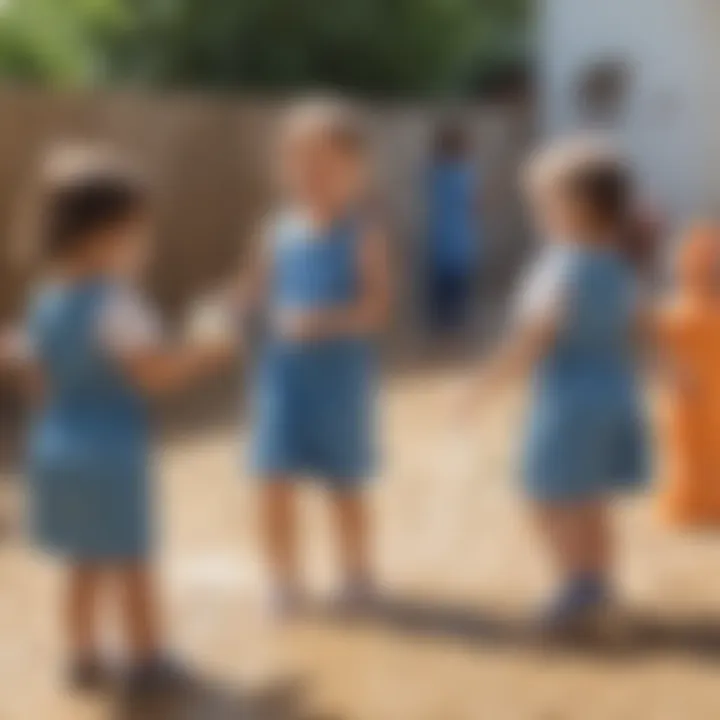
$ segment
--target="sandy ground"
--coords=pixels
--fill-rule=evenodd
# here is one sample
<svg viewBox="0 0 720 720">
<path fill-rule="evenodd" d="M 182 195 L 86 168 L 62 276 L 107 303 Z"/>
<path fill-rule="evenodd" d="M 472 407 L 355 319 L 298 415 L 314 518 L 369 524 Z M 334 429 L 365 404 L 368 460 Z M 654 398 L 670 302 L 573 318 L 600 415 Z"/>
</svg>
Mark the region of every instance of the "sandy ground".
<svg viewBox="0 0 720 720">
<path fill-rule="evenodd" d="M 143 717 L 197 720 L 714 720 L 720 717 L 720 538 L 676 535 L 655 525 L 648 496 L 628 501 L 617 513 L 619 572 L 623 596 L 645 629 L 636 640 L 612 651 L 539 648 L 521 625 L 548 591 L 553 576 L 535 539 L 513 475 L 521 392 L 500 396 L 472 424 L 449 423 L 441 401 L 451 378 L 444 373 L 405 375 L 389 383 L 384 392 L 385 463 L 371 496 L 374 511 L 376 564 L 387 600 L 374 616 L 347 622 L 320 615 L 280 627 L 263 612 L 264 579 L 257 546 L 256 496 L 251 481 L 238 475 L 238 434 L 232 429 L 177 439 L 164 447 L 160 461 L 163 520 L 162 571 L 173 646 L 203 677 L 196 693 L 160 707 L 127 707 L 114 695 L 78 698 L 65 695 L 61 681 L 62 644 L 58 626 L 59 570 L 29 550 L 18 527 L 0 541 L 0 720 L 133 720 Z M 331 590 L 334 580 L 331 534 L 320 493 L 310 488 L 302 502 L 303 546 L 309 588 L 320 598 Z M 0 483 L 4 510 L 10 514 L 20 493 L 17 482 Z M 109 648 L 116 647 L 110 618 Z"/>
</svg>

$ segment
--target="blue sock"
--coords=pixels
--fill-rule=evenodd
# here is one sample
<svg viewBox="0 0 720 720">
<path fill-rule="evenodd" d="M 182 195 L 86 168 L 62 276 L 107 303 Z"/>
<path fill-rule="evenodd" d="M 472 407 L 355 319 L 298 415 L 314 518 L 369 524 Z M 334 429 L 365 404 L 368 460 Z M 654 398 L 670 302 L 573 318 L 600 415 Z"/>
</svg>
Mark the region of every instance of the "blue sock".
<svg viewBox="0 0 720 720">
<path fill-rule="evenodd" d="M 578 574 L 566 582 L 551 605 L 547 614 L 547 620 L 551 622 L 560 622 L 579 616 L 588 611 L 596 608 L 606 602 L 609 594 L 606 579 L 598 574 Z"/>
</svg>

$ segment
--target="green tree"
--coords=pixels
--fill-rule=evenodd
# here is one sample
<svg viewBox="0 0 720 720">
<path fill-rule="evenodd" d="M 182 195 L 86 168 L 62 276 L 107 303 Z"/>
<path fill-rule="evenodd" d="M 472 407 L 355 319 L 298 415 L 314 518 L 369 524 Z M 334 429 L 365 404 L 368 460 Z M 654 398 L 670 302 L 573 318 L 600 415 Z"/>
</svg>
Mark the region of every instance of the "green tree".
<svg viewBox="0 0 720 720">
<path fill-rule="evenodd" d="M 117 68 L 121 76 L 133 76 L 171 85 L 205 85 L 277 92 L 310 85 L 337 86 L 370 95 L 414 95 L 463 91 L 476 71 L 474 65 L 493 55 L 495 45 L 517 40 L 524 27 L 527 0 L 244 0 L 238 3 L 219 0 L 125 0 L 136 22 L 135 31 L 126 35 L 117 45 Z"/>
<path fill-rule="evenodd" d="M 120 0 L 0 0 L 0 76 L 13 79 L 47 81 L 63 84 L 75 84 L 91 81 L 106 72 L 106 59 L 104 52 L 105 39 L 119 32 L 127 20 Z"/>
<path fill-rule="evenodd" d="M 528 0 L 8 0 L 0 30 L 0 70 L 25 77 L 76 82 L 86 82 L 103 78 L 163 87 L 173 86 L 233 89 L 271 93 L 312 86 L 337 87 L 371 96 L 409 96 L 465 93 L 474 86 L 480 68 L 487 67 L 523 37 Z"/>
</svg>

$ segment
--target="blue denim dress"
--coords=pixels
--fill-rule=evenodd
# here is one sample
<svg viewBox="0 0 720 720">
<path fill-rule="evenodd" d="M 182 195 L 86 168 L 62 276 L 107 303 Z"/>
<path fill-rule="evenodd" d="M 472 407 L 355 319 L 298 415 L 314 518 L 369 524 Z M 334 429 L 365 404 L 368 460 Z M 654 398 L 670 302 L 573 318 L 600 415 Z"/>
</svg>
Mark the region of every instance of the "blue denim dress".
<svg viewBox="0 0 720 720">
<path fill-rule="evenodd" d="M 252 444 L 252 465 L 255 473 L 267 479 L 290 476 L 319 478 L 337 489 L 352 489 L 368 477 L 373 468 L 373 410 L 375 390 L 375 366 L 372 342 L 364 337 L 340 337 L 308 342 L 289 341 L 277 336 L 271 324 L 259 357 L 254 393 Z M 306 311 L 343 307 L 355 300 L 358 292 L 358 261 L 359 223 L 353 218 L 343 218 L 319 234 L 298 215 L 289 212 L 273 222 L 268 240 L 273 247 L 270 313 L 276 315 L 286 311 Z"/>
<path fill-rule="evenodd" d="M 88 562 L 125 562 L 145 558 L 150 546 L 150 520 L 148 483 L 149 443 L 146 407 L 141 397 L 125 380 L 101 346 L 98 337 L 99 316 L 115 290 L 110 284 L 99 280 L 73 285 L 49 287 L 38 293 L 29 321 L 32 343 L 44 377 L 44 402 L 32 423 L 29 436 L 28 459 L 32 522 L 37 541 L 48 550 L 75 561 Z"/>
<path fill-rule="evenodd" d="M 634 488 L 642 483 L 646 475 L 646 440 L 641 395 L 637 381 L 632 339 L 636 293 L 631 271 L 619 255 L 608 250 L 574 246 L 566 249 L 563 295 L 563 320 L 553 346 L 536 371 L 524 453 L 524 473 L 526 488 L 531 497 L 541 502 L 574 502 L 602 498 L 618 490 Z"/>
<path fill-rule="evenodd" d="M 473 281 L 476 276 L 480 242 L 476 203 L 476 179 L 474 169 L 467 160 L 437 160 L 430 169 L 427 204 L 428 208 L 427 268 L 428 296 L 433 323 L 441 330 L 457 325 L 466 319 L 472 292 Z"/>
</svg>

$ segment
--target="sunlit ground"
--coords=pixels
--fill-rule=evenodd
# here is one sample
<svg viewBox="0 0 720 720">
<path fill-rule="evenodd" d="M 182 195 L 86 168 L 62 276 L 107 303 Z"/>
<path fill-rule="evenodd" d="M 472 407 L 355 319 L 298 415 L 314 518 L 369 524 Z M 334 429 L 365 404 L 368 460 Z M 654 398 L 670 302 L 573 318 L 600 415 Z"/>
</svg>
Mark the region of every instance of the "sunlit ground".
<svg viewBox="0 0 720 720">
<path fill-rule="evenodd" d="M 679 536 L 657 526 L 647 496 L 626 503 L 618 517 L 619 574 L 624 598 L 643 621 L 655 626 L 654 641 L 610 653 L 541 649 L 517 623 L 530 615 L 549 589 L 552 576 L 534 537 L 514 476 L 522 393 L 514 391 L 498 397 L 471 423 L 450 420 L 444 399 L 452 377 L 445 373 L 415 374 L 391 380 L 384 395 L 385 461 L 373 494 L 377 567 L 387 599 L 387 612 L 351 624 L 320 616 L 279 628 L 262 613 L 264 584 L 257 543 L 256 500 L 252 483 L 241 474 L 242 448 L 236 430 L 171 442 L 162 453 L 160 465 L 163 517 L 162 571 L 170 614 L 168 622 L 176 652 L 202 675 L 204 686 L 182 702 L 150 715 L 124 707 L 115 697 L 74 698 L 64 695 L 61 682 L 59 578 L 53 568 L 34 557 L 13 527 L 0 546 L 0 719 L 42 720 L 150 717 L 259 720 L 680 720 L 716 720 L 720 715 L 720 689 L 717 676 L 720 645 L 720 538 Z M 321 497 L 310 491 L 303 506 L 303 547 L 309 588 L 321 599 L 334 585 L 332 549 Z M 6 508 L 17 491 L 16 482 L 0 485 Z"/>
</svg>

